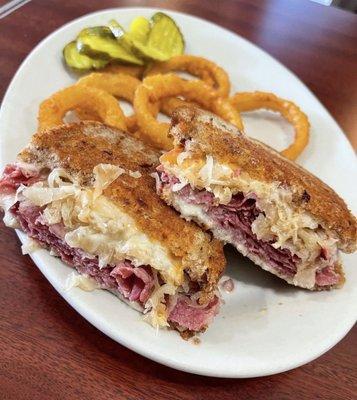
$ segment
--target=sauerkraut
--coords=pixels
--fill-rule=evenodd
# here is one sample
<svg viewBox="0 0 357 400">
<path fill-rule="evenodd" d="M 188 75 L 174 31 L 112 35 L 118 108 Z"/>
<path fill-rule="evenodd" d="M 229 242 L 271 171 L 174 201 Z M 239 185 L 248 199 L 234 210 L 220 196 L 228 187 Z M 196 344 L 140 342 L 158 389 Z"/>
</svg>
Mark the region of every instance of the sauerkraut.
<svg viewBox="0 0 357 400">
<path fill-rule="evenodd" d="M 172 296 L 176 294 L 178 288 L 171 284 L 166 283 L 161 286 L 157 284 L 155 289 L 145 305 L 145 315 L 144 320 L 151 324 L 153 327 L 159 328 L 169 326 L 168 321 L 167 322 L 168 317 L 167 306 L 165 300 L 165 295 L 169 295 Z"/>
<path fill-rule="evenodd" d="M 72 247 L 78 247 L 91 254 L 98 256 L 101 266 L 119 261 L 127 257 L 135 266 L 144 265 L 151 265 L 158 269 L 166 281 L 178 286 L 182 280 L 182 272 L 177 263 L 160 243 L 153 241 L 136 227 L 135 221 L 105 197 L 102 193 L 118 176 L 125 172 L 122 168 L 113 165 L 99 164 L 93 169 L 94 181 L 92 187 L 82 187 L 63 169 L 54 169 L 49 175 L 47 181 L 43 181 L 22 189 L 22 195 L 36 206 L 44 207 L 43 216 L 47 224 L 63 223 L 66 229 L 64 241 Z"/>
</svg>

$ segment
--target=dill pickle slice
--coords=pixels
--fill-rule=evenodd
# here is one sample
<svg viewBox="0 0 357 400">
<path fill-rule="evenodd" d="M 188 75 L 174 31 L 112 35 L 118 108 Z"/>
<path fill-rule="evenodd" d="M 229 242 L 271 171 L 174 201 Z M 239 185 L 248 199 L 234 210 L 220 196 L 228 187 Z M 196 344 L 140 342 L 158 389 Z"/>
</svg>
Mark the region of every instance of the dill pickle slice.
<svg viewBox="0 0 357 400">
<path fill-rule="evenodd" d="M 183 54 L 185 46 L 184 38 L 179 28 L 173 19 L 160 11 L 152 16 L 152 27 L 146 44 L 150 48 L 154 48 L 161 53 L 166 55 L 168 59 L 174 56 Z"/>
<path fill-rule="evenodd" d="M 129 31 L 125 32 L 119 39 L 120 43 L 124 48 L 138 56 L 140 58 L 148 58 L 145 54 L 145 49 L 142 51 L 139 50 L 139 47 L 143 47 L 146 41 L 151 28 L 150 23 L 146 18 L 142 17 L 137 17 L 132 21 L 130 26 Z"/>
<path fill-rule="evenodd" d="M 72 41 L 65 46 L 63 50 L 63 56 L 67 65 L 71 68 L 80 71 L 84 71 L 82 72 L 88 71 L 92 69 L 98 69 L 102 68 L 107 65 L 108 61 L 107 60 L 97 59 L 92 58 L 84 54 L 80 54 L 77 49 L 76 41 Z"/>
<path fill-rule="evenodd" d="M 171 58 L 156 49 L 148 46 L 136 40 L 132 40 L 126 36 L 125 40 L 130 40 L 130 44 L 133 52 L 139 56 L 137 57 L 140 57 L 151 60 L 160 61 L 165 61 Z"/>
<path fill-rule="evenodd" d="M 125 32 L 123 28 L 116 20 L 113 19 L 109 21 L 108 26 L 111 31 L 113 35 L 116 39 L 120 39 L 125 33 Z"/>
<path fill-rule="evenodd" d="M 132 34 L 131 30 L 123 36 L 123 41 L 125 41 L 132 46 L 132 51 L 140 57 L 160 61 L 165 61 L 173 56 L 182 54 L 185 46 L 183 37 L 175 22 L 170 17 L 163 13 L 160 12 L 155 14 L 151 19 L 151 23 L 148 21 L 151 28 L 145 41 L 140 41 Z"/>
<path fill-rule="evenodd" d="M 142 43 L 145 44 L 148 38 L 150 32 L 151 26 L 150 21 L 144 17 L 140 16 L 135 18 L 133 18 L 135 19 L 131 22 L 128 34 L 131 39 Z"/>
<path fill-rule="evenodd" d="M 114 60 L 139 65 L 143 65 L 143 61 L 132 53 L 123 47 L 113 35 L 110 27 L 100 26 L 98 27 L 86 28 L 81 31 L 77 38 L 77 49 L 82 54 L 107 60 Z"/>
</svg>

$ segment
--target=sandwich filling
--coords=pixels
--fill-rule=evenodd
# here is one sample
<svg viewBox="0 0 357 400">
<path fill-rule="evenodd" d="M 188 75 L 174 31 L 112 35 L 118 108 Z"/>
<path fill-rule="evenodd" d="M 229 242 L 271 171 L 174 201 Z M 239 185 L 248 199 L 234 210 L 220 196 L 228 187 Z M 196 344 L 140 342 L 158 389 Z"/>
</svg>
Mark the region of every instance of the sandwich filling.
<svg viewBox="0 0 357 400">
<path fill-rule="evenodd" d="M 195 221 L 212 231 L 217 238 L 227 243 L 233 244 L 240 252 L 265 269 L 293 284 L 310 289 L 328 287 L 338 284 L 342 278 L 338 271 L 339 260 L 338 256 L 337 239 L 331 237 L 309 213 L 299 211 L 293 207 L 294 194 L 287 188 L 276 183 L 268 183 L 252 180 L 238 168 L 220 163 L 211 156 L 200 154 L 192 141 L 187 140 L 184 146 L 175 149 L 161 157 L 161 164 L 157 170 L 157 189 L 160 195 L 177 209 L 184 218 Z M 301 201 L 309 201 L 309 196 L 305 192 Z"/>
<path fill-rule="evenodd" d="M 91 282 L 86 288 L 100 288 L 109 290 L 145 313 L 146 320 L 156 327 L 172 326 L 181 331 L 203 331 L 218 312 L 219 300 L 217 295 L 207 304 L 199 304 L 199 287 L 183 272 L 179 261 L 157 242 L 152 241 L 147 235 L 136 228 L 134 220 L 106 197 L 103 192 L 121 174 L 128 173 L 135 177 L 135 173 L 110 164 L 98 164 L 93 171 L 94 181 L 92 187 L 82 187 L 64 169 L 56 168 L 49 173 L 25 164 L 17 163 L 6 167 L 0 183 L 0 205 L 5 211 L 4 221 L 8 226 L 21 228 L 28 236 L 47 248 Z"/>
</svg>

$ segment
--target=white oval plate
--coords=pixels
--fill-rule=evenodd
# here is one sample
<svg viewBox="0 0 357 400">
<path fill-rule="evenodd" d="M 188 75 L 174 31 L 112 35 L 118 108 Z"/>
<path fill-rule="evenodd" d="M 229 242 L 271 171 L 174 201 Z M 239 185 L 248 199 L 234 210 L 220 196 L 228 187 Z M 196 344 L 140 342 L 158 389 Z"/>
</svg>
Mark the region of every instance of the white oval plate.
<svg viewBox="0 0 357 400">
<path fill-rule="evenodd" d="M 59 293 L 85 318 L 100 330 L 121 344 L 149 358 L 174 368 L 199 374 L 221 377 L 254 377 L 282 372 L 302 365 L 321 355 L 343 338 L 356 320 L 357 291 L 355 283 L 357 279 L 356 256 L 343 256 L 347 280 L 343 289 L 327 292 L 313 293 L 291 287 L 254 266 L 231 250 L 227 252 L 229 264 L 227 273 L 235 279 L 236 287 L 233 293 L 224 295 L 226 303 L 212 325 L 202 337 L 199 345 L 184 341 L 176 332 L 168 331 L 157 332 L 143 321 L 139 314 L 105 291 L 84 292 L 76 288 L 64 292 L 65 280 L 72 270 L 41 249 L 32 255 L 34 262 Z M 216 25 L 194 17 L 174 12 L 168 12 L 179 23 L 187 42 L 187 53 L 207 57 L 223 66 L 230 75 L 233 91 L 255 90 L 272 91 L 280 96 L 295 101 L 308 114 L 311 124 L 311 141 L 298 161 L 333 187 L 356 212 L 357 200 L 357 187 L 350 182 L 357 177 L 357 167 L 354 153 L 340 128 L 325 109 L 301 81 L 273 58 L 246 40 Z M 88 15 L 69 23 L 49 36 L 37 46 L 22 64 L 12 81 L 3 102 L 0 115 L 0 158 L 2 167 L 13 160 L 18 152 L 26 145 L 35 129 L 39 103 L 55 91 L 71 84 L 74 80 L 62 65 L 61 52 L 64 45 L 75 37 L 83 27 L 105 23 L 113 17 L 126 27 L 136 15 L 151 16 L 156 10 L 148 8 L 124 8 L 103 11 Z M 280 149 L 288 143 L 287 135 L 282 134 L 289 127 L 278 118 L 272 117 L 267 121 L 258 118 L 246 117 L 247 132 Z M 25 235 L 19 234 L 22 241 Z"/>
</svg>

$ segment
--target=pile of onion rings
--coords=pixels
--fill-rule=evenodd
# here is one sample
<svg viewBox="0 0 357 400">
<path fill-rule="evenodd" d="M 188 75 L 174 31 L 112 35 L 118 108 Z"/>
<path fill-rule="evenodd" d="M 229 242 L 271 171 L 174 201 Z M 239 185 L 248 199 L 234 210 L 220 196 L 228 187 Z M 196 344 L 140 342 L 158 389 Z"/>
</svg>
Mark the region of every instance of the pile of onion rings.
<svg viewBox="0 0 357 400">
<path fill-rule="evenodd" d="M 77 83 L 56 93 L 41 103 L 38 117 L 40 130 L 62 124 L 68 111 L 74 111 L 80 120 L 96 120 L 126 131 L 162 150 L 172 149 L 172 142 L 167 134 L 170 124 L 157 121 L 159 112 L 170 116 L 175 108 L 184 105 L 197 106 L 210 111 L 236 126 L 244 134 L 244 129 L 240 113 L 262 109 L 277 112 L 293 126 L 295 133 L 294 142 L 280 154 L 294 161 L 307 145 L 309 137 L 309 123 L 307 117 L 293 102 L 279 98 L 272 93 L 256 92 L 239 92 L 230 97 L 230 83 L 228 75 L 223 69 L 211 61 L 193 55 L 181 55 L 164 62 L 154 63 L 145 70 L 141 66 L 109 65 L 100 72 L 92 73 L 79 79 Z M 134 113 L 128 116 L 124 114 L 118 100 L 124 100 L 133 105 Z M 195 79 L 191 80 L 184 79 L 175 73 L 182 72 L 192 75 Z"/>
</svg>

